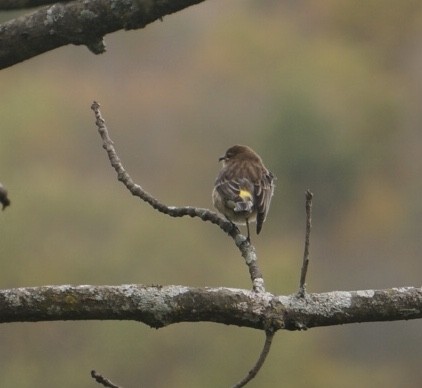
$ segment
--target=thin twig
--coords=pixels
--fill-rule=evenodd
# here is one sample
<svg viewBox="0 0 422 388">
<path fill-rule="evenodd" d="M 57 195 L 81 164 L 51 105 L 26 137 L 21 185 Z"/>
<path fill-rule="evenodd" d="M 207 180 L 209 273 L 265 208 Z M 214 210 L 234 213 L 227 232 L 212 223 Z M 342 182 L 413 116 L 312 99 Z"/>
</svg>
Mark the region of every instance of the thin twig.
<svg viewBox="0 0 422 388">
<path fill-rule="evenodd" d="M 219 226 L 225 232 L 232 237 L 248 267 L 253 286 L 253 290 L 257 292 L 265 292 L 264 282 L 260 271 L 257 265 L 257 258 L 254 247 L 248 242 L 246 237 L 242 235 L 237 227 L 231 222 L 216 213 L 204 208 L 197 208 L 189 206 L 182 207 L 168 206 L 160 202 L 139 185 L 135 183 L 123 167 L 122 163 L 117 154 L 100 111 L 100 105 L 94 101 L 91 107 L 95 114 L 98 131 L 103 141 L 103 147 L 107 153 L 111 164 L 118 176 L 118 180 L 122 182 L 131 193 L 146 202 L 156 210 L 172 217 L 181 217 L 185 216 L 198 217 L 204 221 L 208 221 Z"/>
<path fill-rule="evenodd" d="M 264 345 L 260 355 L 255 365 L 242 380 L 234 385 L 233 388 L 239 388 L 243 387 L 251 381 L 257 374 L 263 365 L 270 350 L 271 346 L 275 333 L 275 331 L 271 329 L 266 329 L 266 337 Z"/>
<path fill-rule="evenodd" d="M 91 377 L 97 382 L 105 387 L 112 388 L 123 388 L 113 383 L 108 379 L 104 377 L 100 374 L 98 373 L 94 370 L 92 370 L 91 373 Z"/>
<path fill-rule="evenodd" d="M 298 295 L 301 297 L 304 297 L 306 292 L 306 287 L 305 283 L 309 261 L 309 256 L 310 238 L 311 228 L 312 202 L 313 194 L 310 190 L 306 190 L 306 227 L 305 242 L 303 262 L 301 270 L 299 289 Z"/>
</svg>

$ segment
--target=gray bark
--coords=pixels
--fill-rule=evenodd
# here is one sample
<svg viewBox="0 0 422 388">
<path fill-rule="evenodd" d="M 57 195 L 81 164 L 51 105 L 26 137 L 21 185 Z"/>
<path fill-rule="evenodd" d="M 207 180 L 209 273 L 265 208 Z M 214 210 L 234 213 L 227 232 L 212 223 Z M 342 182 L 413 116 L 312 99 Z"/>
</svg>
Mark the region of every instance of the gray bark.
<svg viewBox="0 0 422 388">
<path fill-rule="evenodd" d="M 76 286 L 64 285 L 0 290 L 0 322 L 23 322 L 73 320 L 135 320 L 157 328 L 180 322 L 191 322 L 206 321 L 247 327 L 264 330 L 270 329 L 302 330 L 314 327 L 337 325 L 350 323 L 418 319 L 422 318 L 422 288 L 406 287 L 381 290 L 341 291 L 307 294 L 302 298 L 296 294 L 288 296 L 278 296 L 265 292 L 259 293 L 247 290 L 228 288 L 196 288 L 181 286 L 154 286 L 132 285 L 110 286 Z"/>
<path fill-rule="evenodd" d="M 51 6 L 43 8 L 35 12 L 6 22 L 0 25 L 0 69 L 8 67 L 40 54 L 68 44 L 81 45 L 86 45 L 93 53 L 98 54 L 105 52 L 105 45 L 103 38 L 106 34 L 125 29 L 125 30 L 143 28 L 148 24 L 192 5 L 199 3 L 205 0 L 96 0 L 84 1 L 80 0 L 62 3 L 58 2 Z"/>
</svg>

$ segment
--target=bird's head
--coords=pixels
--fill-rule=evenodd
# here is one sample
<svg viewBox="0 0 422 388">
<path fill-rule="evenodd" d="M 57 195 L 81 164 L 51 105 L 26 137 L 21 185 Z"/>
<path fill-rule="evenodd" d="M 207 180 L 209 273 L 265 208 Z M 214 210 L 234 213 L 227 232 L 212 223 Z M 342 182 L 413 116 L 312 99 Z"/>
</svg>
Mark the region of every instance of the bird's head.
<svg viewBox="0 0 422 388">
<path fill-rule="evenodd" d="M 219 161 L 222 161 L 224 165 L 225 164 L 233 160 L 243 160 L 256 161 L 261 162 L 260 158 L 250 147 L 242 145 L 234 145 L 228 149 L 224 155 L 219 158 Z"/>
</svg>

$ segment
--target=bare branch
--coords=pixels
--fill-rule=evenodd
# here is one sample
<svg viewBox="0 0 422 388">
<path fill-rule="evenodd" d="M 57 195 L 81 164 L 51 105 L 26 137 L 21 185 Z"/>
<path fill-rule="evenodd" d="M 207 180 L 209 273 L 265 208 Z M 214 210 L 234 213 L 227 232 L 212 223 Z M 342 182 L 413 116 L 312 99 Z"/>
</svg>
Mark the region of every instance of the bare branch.
<svg viewBox="0 0 422 388">
<path fill-rule="evenodd" d="M 299 290 L 298 295 L 301 297 L 305 297 L 306 287 L 305 283 L 309 261 L 309 253 L 310 241 L 311 225 L 312 227 L 311 220 L 312 203 L 313 193 L 308 190 L 306 192 L 306 206 L 305 204 L 306 212 L 306 225 L 305 242 L 303 262 L 301 272 Z"/>
<path fill-rule="evenodd" d="M 241 235 L 239 229 L 232 223 L 218 214 L 207 209 L 188 206 L 181 207 L 169 206 L 161 203 L 139 185 L 134 182 L 124 168 L 120 159 L 117 154 L 100 111 L 100 105 L 95 101 L 91 107 L 95 114 L 97 128 L 103 142 L 103 147 L 107 152 L 111 164 L 118 176 L 118 180 L 122 182 L 131 193 L 147 203 L 158 211 L 172 217 L 182 217 L 184 216 L 197 217 L 204 221 L 208 221 L 219 226 L 225 232 L 232 237 L 248 267 L 253 286 L 254 291 L 261 292 L 265 291 L 263 278 L 257 264 L 257 258 L 254 246 L 252 246 L 245 236 Z"/>
<path fill-rule="evenodd" d="M 264 346 L 258 359 L 254 366 L 249 372 L 247 376 L 239 382 L 232 387 L 235 388 L 239 388 L 243 387 L 247 384 L 254 378 L 255 378 L 257 374 L 263 365 L 270 350 L 274 336 L 275 332 L 270 329 L 266 331 L 266 338 Z"/>
<path fill-rule="evenodd" d="M 178 322 L 213 322 L 265 330 L 272 329 L 301 330 L 314 327 L 364 322 L 406 320 L 422 318 L 422 288 L 405 287 L 380 290 L 350 291 L 339 291 L 315 294 L 307 293 L 304 299 L 296 295 L 278 296 L 268 293 L 258 293 L 246 290 L 227 288 L 197 288 L 181 286 L 154 286 L 132 285 L 110 286 L 77 286 L 63 285 L 0 290 L 0 323 L 75 320 L 132 320 L 142 322 L 157 329 Z"/>
<path fill-rule="evenodd" d="M 103 39 L 104 35 L 123 29 L 127 30 L 143 28 L 150 23 L 195 4 L 199 3 L 205 0 L 133 0 L 129 1 L 117 0 L 92 0 L 88 1 L 78 0 L 80 1 L 58 2 L 51 6 L 43 8 L 35 12 L 6 22 L 0 25 L 0 69 L 5 68 L 40 54 L 68 44 L 85 45 L 95 54 L 99 54 L 105 52 L 105 46 Z"/>
<path fill-rule="evenodd" d="M 113 383 L 108 379 L 104 377 L 100 374 L 98 373 L 94 370 L 92 370 L 91 373 L 91 377 L 97 382 L 105 387 L 112 388 L 121 388 Z"/>
</svg>

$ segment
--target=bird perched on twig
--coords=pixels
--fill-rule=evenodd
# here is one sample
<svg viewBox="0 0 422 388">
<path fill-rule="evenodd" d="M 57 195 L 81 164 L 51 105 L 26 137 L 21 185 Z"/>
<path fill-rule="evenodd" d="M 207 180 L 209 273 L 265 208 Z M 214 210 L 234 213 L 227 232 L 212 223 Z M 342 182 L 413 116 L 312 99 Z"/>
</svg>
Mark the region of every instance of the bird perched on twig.
<svg viewBox="0 0 422 388">
<path fill-rule="evenodd" d="M 256 222 L 256 231 L 259 235 L 267 215 L 274 190 L 274 176 L 264 165 L 260 156 L 247 146 L 241 145 L 236 145 L 231 147 L 226 151 L 225 155 L 218 159 L 223 162 L 222 168 L 216 180 L 212 195 L 213 203 L 216 209 L 230 221 L 236 224 L 247 225 L 248 241 L 250 240 L 249 222 Z"/>
</svg>

